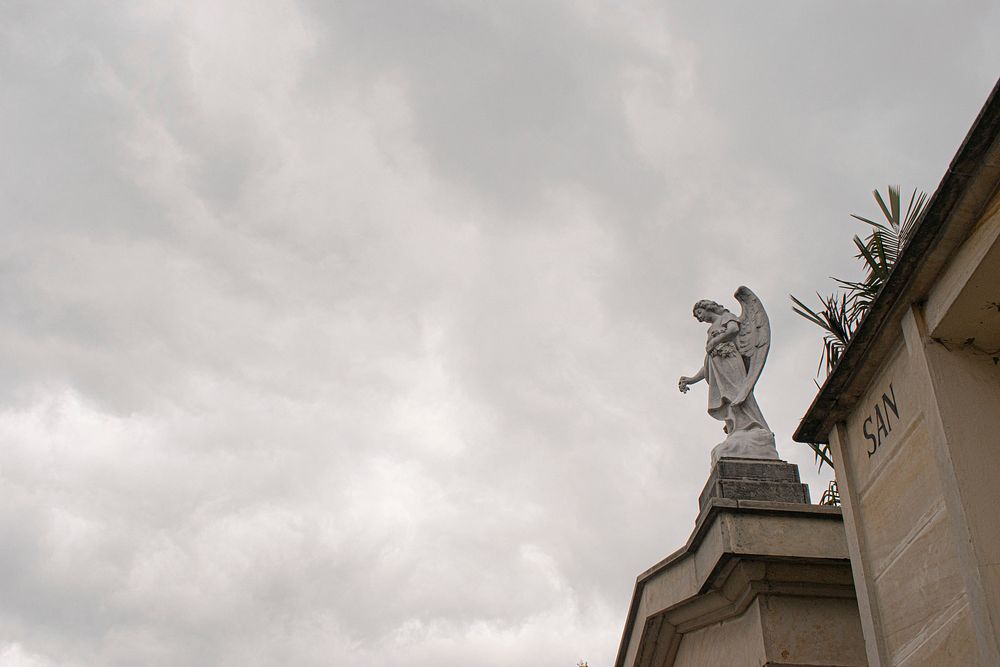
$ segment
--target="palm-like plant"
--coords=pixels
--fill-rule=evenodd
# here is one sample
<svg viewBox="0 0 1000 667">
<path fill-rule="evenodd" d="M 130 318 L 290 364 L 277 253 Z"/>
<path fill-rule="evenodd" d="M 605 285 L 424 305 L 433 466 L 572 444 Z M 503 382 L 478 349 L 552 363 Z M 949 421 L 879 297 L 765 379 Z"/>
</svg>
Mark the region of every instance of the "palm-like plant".
<svg viewBox="0 0 1000 667">
<path fill-rule="evenodd" d="M 825 360 L 828 372 L 838 363 L 845 348 L 857 327 L 859 320 L 849 302 L 848 293 L 841 293 L 839 297 L 834 293 L 824 298 L 817 293 L 822 307 L 817 312 L 792 295 L 789 296 L 795 304 L 793 311 L 815 324 L 824 330 L 824 346 L 817 371 L 818 377 Z"/>
<path fill-rule="evenodd" d="M 839 506 L 841 503 L 838 485 L 836 479 L 830 481 L 827 490 L 824 491 L 819 502 L 820 505 Z"/>
<path fill-rule="evenodd" d="M 863 281 L 855 282 L 836 279 L 850 294 L 852 313 L 859 323 L 869 309 L 871 304 L 886 281 L 926 203 L 927 193 L 913 190 L 905 216 L 901 216 L 900 186 L 888 186 L 888 206 L 878 190 L 872 192 L 886 220 L 885 224 L 854 214 L 852 217 L 873 227 L 869 235 L 864 241 L 856 234 L 853 240 L 860 253 L 856 257 L 864 261 L 866 276 Z"/>
<path fill-rule="evenodd" d="M 912 193 L 904 216 L 902 211 L 899 185 L 888 187 L 888 202 L 877 189 L 872 193 L 886 221 L 882 223 L 852 213 L 852 217 L 870 226 L 872 230 L 864 240 L 856 234 L 853 239 L 865 268 L 865 278 L 859 282 L 833 278 L 843 290 L 839 295 L 835 293 L 825 298 L 817 295 L 821 304 L 818 310 L 814 310 L 792 295 L 793 311 L 824 330 L 824 345 L 817 371 L 817 377 L 825 364 L 827 375 L 838 364 L 845 349 L 885 283 L 904 247 L 910 233 L 920 216 L 926 203 L 927 194 L 916 190 Z M 820 465 L 826 463 L 832 467 L 829 446 L 821 444 L 810 444 Z"/>
</svg>

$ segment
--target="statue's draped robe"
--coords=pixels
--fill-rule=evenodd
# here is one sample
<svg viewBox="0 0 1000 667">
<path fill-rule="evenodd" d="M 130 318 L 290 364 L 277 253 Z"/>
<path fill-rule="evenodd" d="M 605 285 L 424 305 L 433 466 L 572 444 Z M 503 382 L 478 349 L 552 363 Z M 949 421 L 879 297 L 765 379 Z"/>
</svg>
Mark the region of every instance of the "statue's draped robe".
<svg viewBox="0 0 1000 667">
<path fill-rule="evenodd" d="M 734 405 L 733 402 L 744 388 L 747 378 L 747 369 L 743 358 L 736 346 L 734 340 L 720 343 L 706 354 L 705 365 L 707 383 L 709 387 L 708 404 L 708 412 L 712 417 L 725 423 L 725 433 L 730 434 L 736 431 L 760 428 L 770 430 L 751 391 L 741 405 Z M 730 321 L 739 326 L 739 319 L 727 310 L 709 329 L 709 338 L 724 331 Z"/>
</svg>

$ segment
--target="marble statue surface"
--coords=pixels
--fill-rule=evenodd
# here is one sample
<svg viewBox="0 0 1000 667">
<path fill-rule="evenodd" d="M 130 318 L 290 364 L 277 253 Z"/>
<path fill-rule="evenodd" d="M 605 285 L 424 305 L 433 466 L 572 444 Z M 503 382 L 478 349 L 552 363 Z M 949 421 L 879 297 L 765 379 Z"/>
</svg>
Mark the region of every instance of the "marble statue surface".
<svg viewBox="0 0 1000 667">
<path fill-rule="evenodd" d="M 778 459 L 774 436 L 764 419 L 753 393 L 770 349 L 770 327 L 768 317 L 758 297 L 748 287 L 742 286 L 733 294 L 742 307 L 738 317 L 715 301 L 699 300 L 693 307 L 694 318 L 709 324 L 703 367 L 692 376 L 682 376 L 677 384 L 682 393 L 687 393 L 690 385 L 705 380 L 708 386 L 708 415 L 724 423 L 725 440 L 712 449 L 712 466 L 722 457 L 762 459 Z"/>
</svg>

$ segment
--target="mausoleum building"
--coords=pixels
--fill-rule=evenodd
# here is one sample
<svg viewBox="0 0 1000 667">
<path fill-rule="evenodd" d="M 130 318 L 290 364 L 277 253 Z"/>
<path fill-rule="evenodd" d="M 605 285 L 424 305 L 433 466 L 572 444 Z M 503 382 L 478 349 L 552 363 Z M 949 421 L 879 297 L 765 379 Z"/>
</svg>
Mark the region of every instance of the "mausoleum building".
<svg viewBox="0 0 1000 667">
<path fill-rule="evenodd" d="M 798 442 L 829 443 L 841 497 L 847 540 L 870 666 L 936 667 L 962 665 L 1000 666 L 1000 96 L 995 88 L 913 231 L 883 289 L 793 436 Z"/>
<path fill-rule="evenodd" d="M 988 99 L 910 235 L 890 275 L 835 368 L 830 373 L 793 437 L 801 443 L 829 443 L 842 507 L 813 505 L 795 466 L 733 442 L 734 412 L 751 393 L 769 344 L 769 325 L 760 303 L 744 286 L 734 295 L 745 307 L 739 318 L 712 301 L 695 304 L 695 317 L 712 325 L 703 370 L 679 381 L 681 391 L 703 379 L 711 387 L 709 413 L 718 419 L 718 400 L 729 412 L 726 441 L 716 447 L 711 474 L 699 499 L 700 513 L 687 544 L 638 576 L 615 665 L 619 667 L 1000 667 L 1000 83 Z M 729 389 L 712 383 L 719 356 L 729 356 L 742 353 L 750 379 Z M 768 431 L 762 418 L 748 410 L 751 432 Z"/>
</svg>

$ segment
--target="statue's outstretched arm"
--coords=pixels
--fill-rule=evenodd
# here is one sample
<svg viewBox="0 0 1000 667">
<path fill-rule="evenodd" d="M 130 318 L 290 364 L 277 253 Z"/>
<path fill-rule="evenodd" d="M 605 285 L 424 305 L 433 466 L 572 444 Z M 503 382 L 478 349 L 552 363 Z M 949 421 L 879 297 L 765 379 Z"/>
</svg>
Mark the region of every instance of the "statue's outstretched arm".
<svg viewBox="0 0 1000 667">
<path fill-rule="evenodd" d="M 681 393 L 686 393 L 690 384 L 694 384 L 705 379 L 706 375 L 705 367 L 704 366 L 693 376 L 681 376 L 678 382 L 678 387 Z"/>
</svg>

